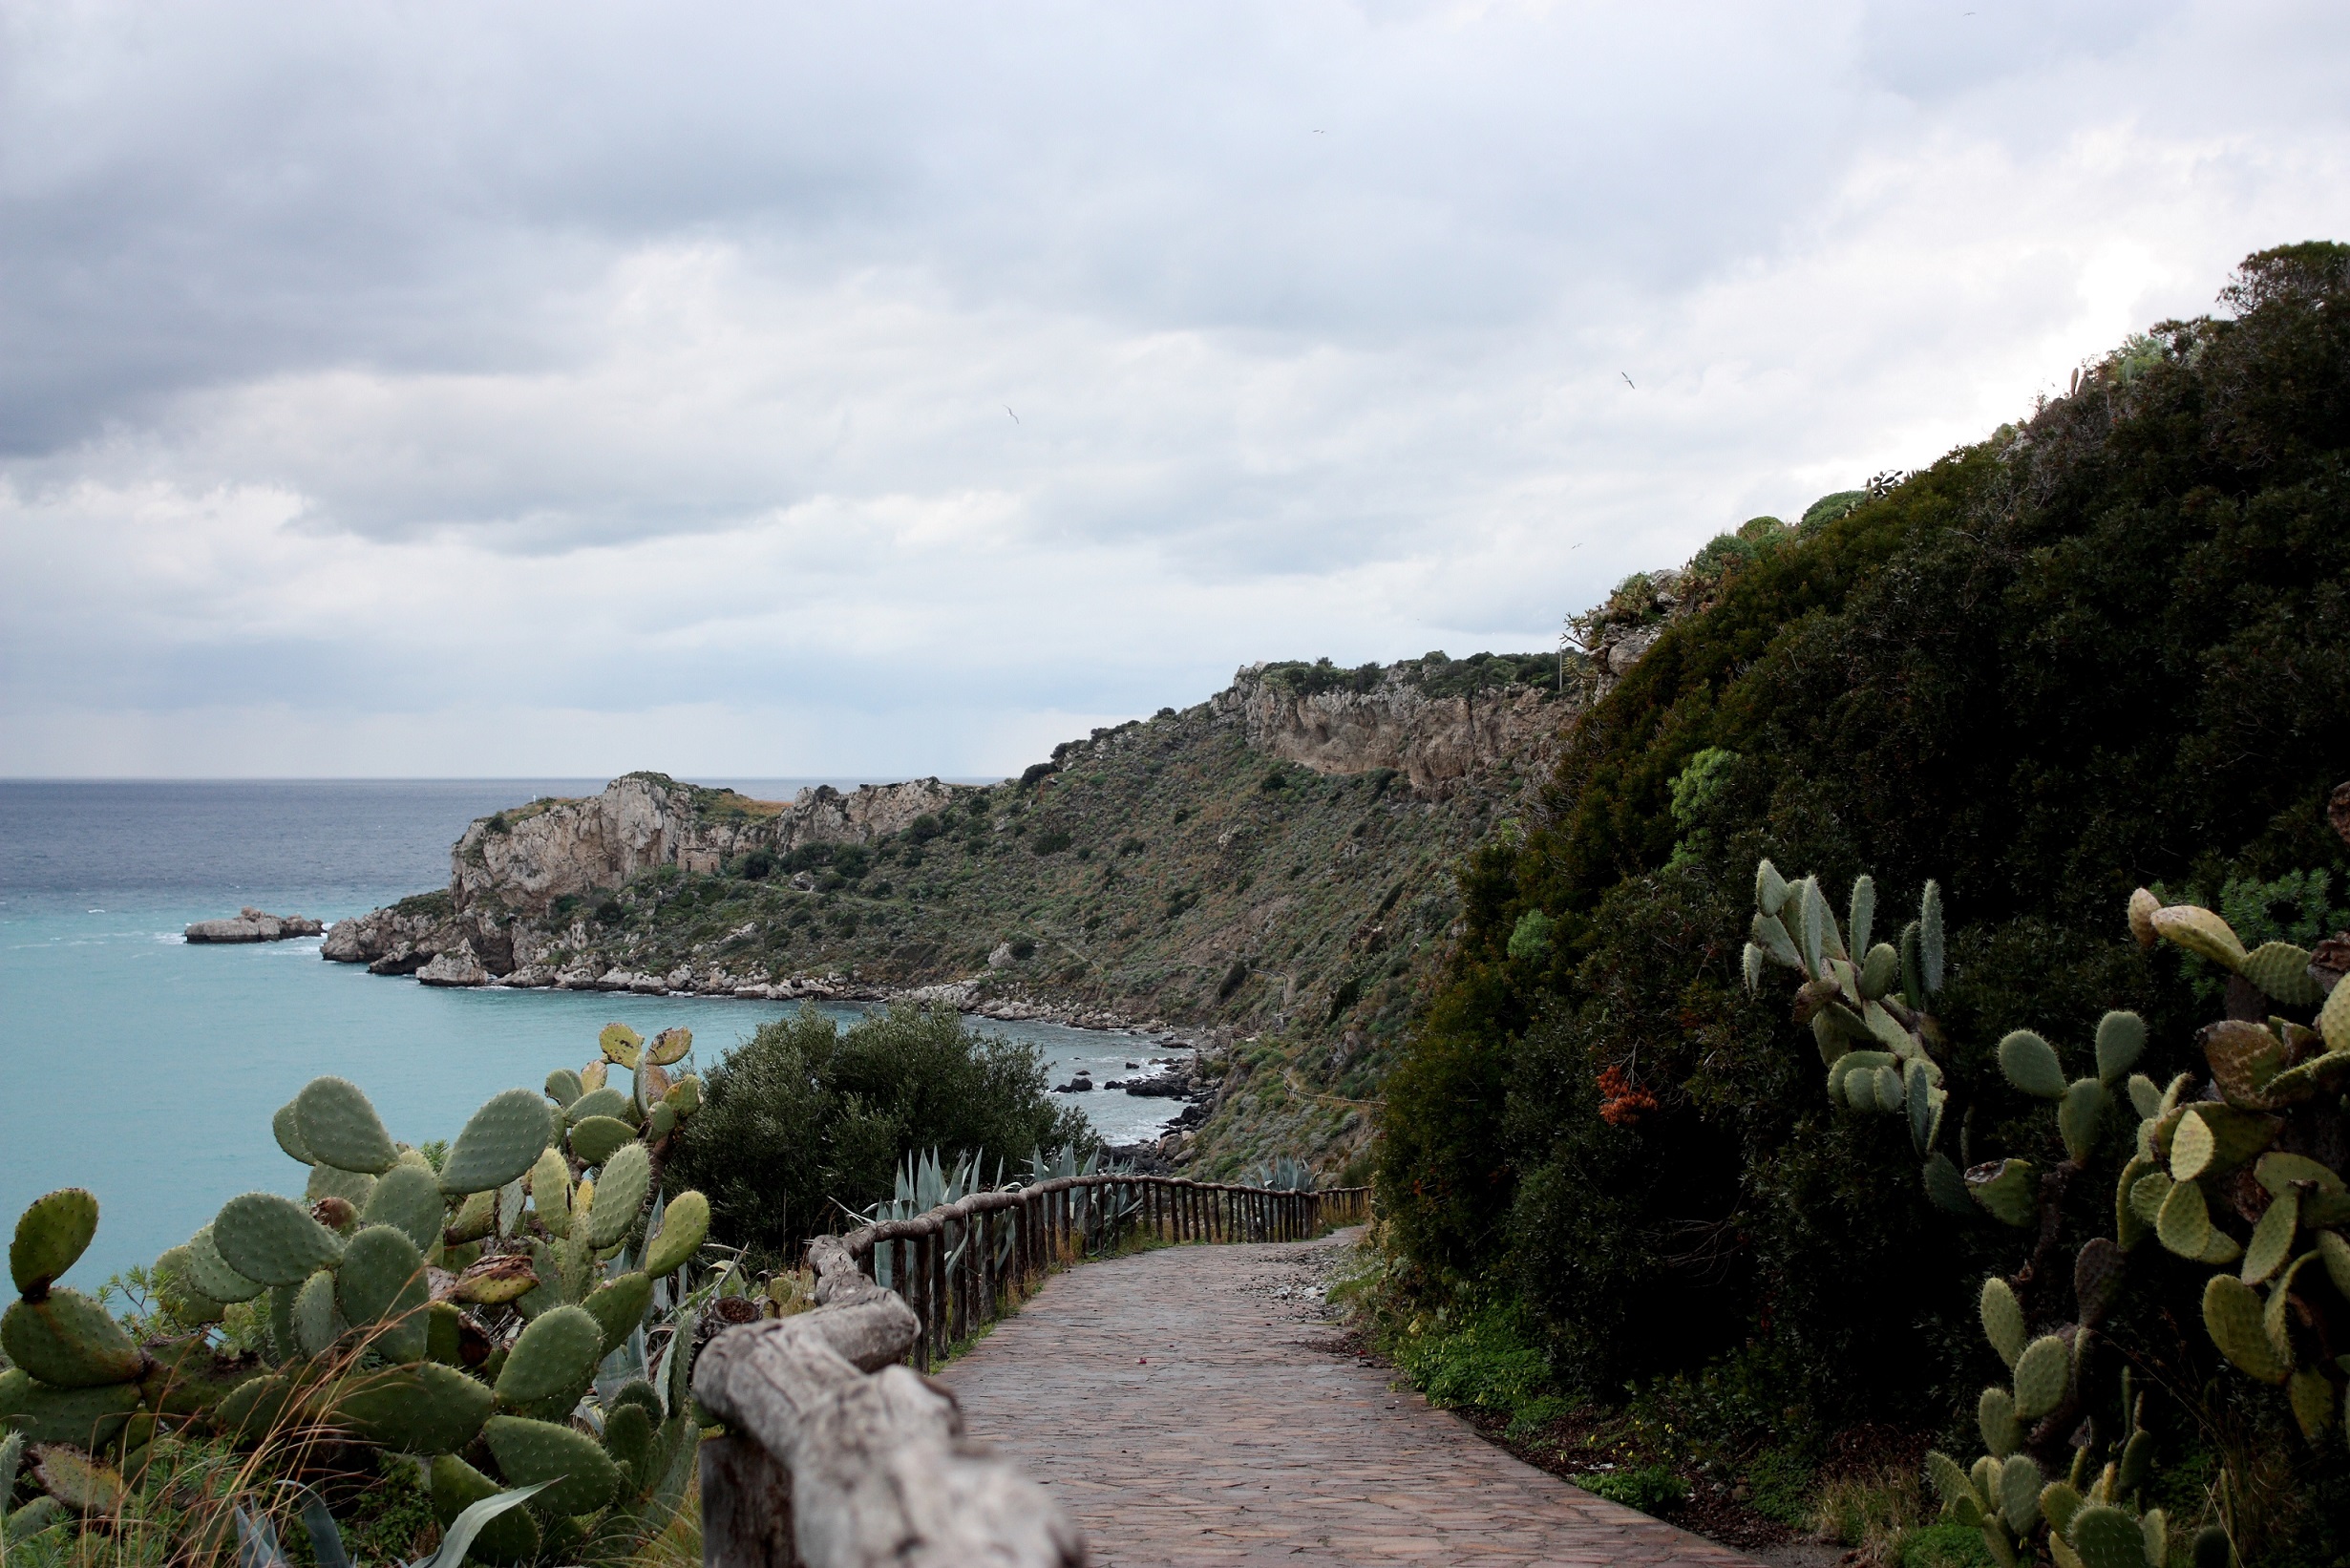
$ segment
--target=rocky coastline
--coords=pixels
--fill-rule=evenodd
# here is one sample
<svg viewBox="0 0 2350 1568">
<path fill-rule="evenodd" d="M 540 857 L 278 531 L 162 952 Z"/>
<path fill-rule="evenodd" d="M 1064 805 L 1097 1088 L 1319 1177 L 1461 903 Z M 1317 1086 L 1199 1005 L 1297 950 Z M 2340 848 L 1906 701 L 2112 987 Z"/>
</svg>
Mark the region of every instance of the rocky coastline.
<svg viewBox="0 0 2350 1568">
<path fill-rule="evenodd" d="M 321 935 L 326 926 L 320 921 L 300 915 L 279 916 L 246 905 L 236 917 L 193 922 L 183 929 L 183 941 L 192 944 L 220 944 L 264 943 Z"/>
</svg>

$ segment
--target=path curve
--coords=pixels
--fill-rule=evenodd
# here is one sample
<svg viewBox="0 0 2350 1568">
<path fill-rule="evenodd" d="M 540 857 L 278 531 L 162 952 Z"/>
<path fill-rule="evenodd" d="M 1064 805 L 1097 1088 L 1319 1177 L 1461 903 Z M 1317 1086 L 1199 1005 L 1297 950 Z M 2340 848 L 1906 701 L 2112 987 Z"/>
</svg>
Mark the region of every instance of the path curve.
<svg viewBox="0 0 2350 1568">
<path fill-rule="evenodd" d="M 994 1445 L 1050 1489 L 1085 1530 L 1097 1568 L 1203 1564 L 1615 1564 L 1754 1568 L 1743 1555 L 1580 1491 L 1484 1442 L 1463 1423 L 1397 1386 L 1393 1371 L 1344 1353 L 1312 1286 L 1354 1232 L 1305 1243 L 1182 1246 L 1088 1264 L 1061 1274 L 942 1378 L 959 1396 L 972 1438 Z"/>
</svg>

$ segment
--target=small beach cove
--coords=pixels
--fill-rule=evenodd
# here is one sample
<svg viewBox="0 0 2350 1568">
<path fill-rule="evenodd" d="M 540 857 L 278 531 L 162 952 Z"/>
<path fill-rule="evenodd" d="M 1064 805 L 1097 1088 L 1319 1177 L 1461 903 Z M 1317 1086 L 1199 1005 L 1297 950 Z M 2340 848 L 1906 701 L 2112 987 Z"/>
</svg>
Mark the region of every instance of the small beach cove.
<svg viewBox="0 0 2350 1568">
<path fill-rule="evenodd" d="M 90 1187 L 106 1211 L 98 1240 L 72 1281 L 85 1289 L 184 1239 L 230 1196 L 249 1189 L 288 1190 L 294 1168 L 263 1135 L 271 1112 L 315 1074 L 338 1073 L 363 1085 L 399 1138 L 449 1137 L 485 1095 L 589 1060 L 603 1023 L 690 1028 L 704 1068 L 764 1023 L 796 1010 L 795 1002 L 542 990 L 433 988 L 320 961 L 318 938 L 238 945 L 188 944 L 182 928 L 251 905 L 334 921 L 445 878 L 448 844 L 473 816 L 517 795 L 576 784 L 488 783 L 0 784 L 0 1003 L 10 1023 L 4 1055 L 22 1108 L 0 1141 L 0 1211 L 12 1215 L 38 1193 L 68 1184 Z M 974 1018 L 971 1028 L 1036 1044 L 1055 1084 L 1085 1068 L 1096 1083 L 1138 1075 L 1125 1066 L 1174 1052 L 1150 1036 Z M 1182 1104 L 1099 1091 L 1071 1097 L 1112 1143 L 1154 1134 Z M 856 1017 L 864 1004 L 815 1003 L 836 1021 Z"/>
</svg>

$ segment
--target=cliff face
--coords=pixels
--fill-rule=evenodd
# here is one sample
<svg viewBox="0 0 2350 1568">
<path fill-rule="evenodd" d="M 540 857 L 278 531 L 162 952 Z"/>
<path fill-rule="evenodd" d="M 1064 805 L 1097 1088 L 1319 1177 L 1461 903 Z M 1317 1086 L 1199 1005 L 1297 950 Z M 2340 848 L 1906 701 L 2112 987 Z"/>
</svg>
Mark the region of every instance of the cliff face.
<svg viewBox="0 0 2350 1568">
<path fill-rule="evenodd" d="M 846 795 L 827 786 L 802 791 L 791 804 L 753 800 L 734 793 L 681 784 L 656 773 L 633 773 L 615 780 L 600 795 L 581 799 L 544 801 L 476 820 L 453 849 L 450 892 L 458 914 L 493 909 L 529 916 L 543 915 L 561 897 L 622 886 L 647 872 L 671 865 L 690 874 L 713 874 L 729 859 L 760 848 L 780 855 L 807 843 L 860 844 L 902 829 L 924 812 L 937 812 L 948 803 L 951 792 L 935 778 L 883 786 L 863 786 Z"/>
<path fill-rule="evenodd" d="M 1541 689 L 1516 681 L 1447 694 L 1421 661 L 1387 667 L 1373 683 L 1367 679 L 1317 690 L 1310 680 L 1281 677 L 1298 667 L 1252 666 L 1239 671 L 1231 688 L 1211 700 L 1216 712 L 1240 725 L 1251 749 L 1326 773 L 1350 774 L 1389 768 L 1404 774 L 1416 794 L 1435 794 L 1505 758 L 1536 768 L 1545 763 L 1561 731 L 1581 709 L 1572 689 L 1566 704 Z"/>
</svg>

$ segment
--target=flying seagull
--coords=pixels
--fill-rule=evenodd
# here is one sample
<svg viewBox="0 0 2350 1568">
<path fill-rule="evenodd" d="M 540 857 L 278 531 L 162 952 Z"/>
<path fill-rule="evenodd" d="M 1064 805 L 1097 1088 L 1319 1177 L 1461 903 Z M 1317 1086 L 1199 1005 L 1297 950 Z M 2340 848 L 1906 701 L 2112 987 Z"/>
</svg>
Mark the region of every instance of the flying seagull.
<svg viewBox="0 0 2350 1568">
<path fill-rule="evenodd" d="M 1627 372 L 1620 371 L 1620 374 L 1625 382 L 1628 388 L 1637 389 L 1636 384 L 1633 383 Z"/>
<path fill-rule="evenodd" d="M 1008 405 L 1005 405 L 1007 414 L 1013 418 L 1016 424 L 1021 423 L 1017 414 L 1009 409 Z"/>
</svg>

